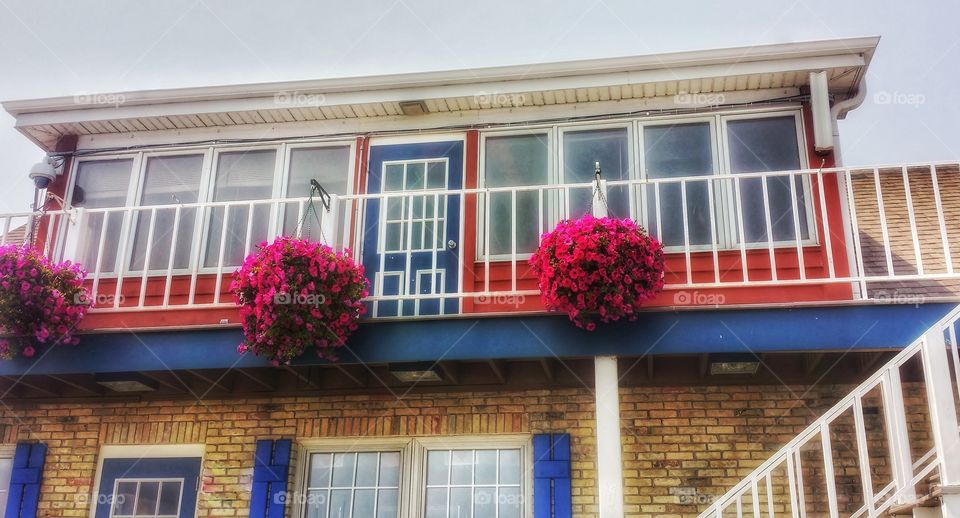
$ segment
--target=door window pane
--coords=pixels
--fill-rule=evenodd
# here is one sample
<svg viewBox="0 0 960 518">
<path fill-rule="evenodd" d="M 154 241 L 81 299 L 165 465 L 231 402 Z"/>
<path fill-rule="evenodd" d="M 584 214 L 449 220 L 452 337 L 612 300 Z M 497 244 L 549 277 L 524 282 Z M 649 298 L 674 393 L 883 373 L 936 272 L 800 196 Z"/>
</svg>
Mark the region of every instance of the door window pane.
<svg viewBox="0 0 960 518">
<path fill-rule="evenodd" d="M 646 187 L 647 222 L 651 233 L 667 246 L 684 246 L 683 198 L 685 189 L 688 240 L 690 245 L 701 245 L 710 244 L 712 215 L 710 211 L 708 180 L 693 180 L 682 182 L 656 182 Z M 659 126 L 648 126 L 643 129 L 644 158 L 646 175 L 651 179 L 663 179 L 700 176 L 709 177 L 714 174 L 712 136 L 709 122 L 685 124 L 674 124 Z M 657 224 L 658 210 L 661 228 Z M 659 205 L 657 201 L 657 188 L 659 192 Z"/>
<path fill-rule="evenodd" d="M 445 241 L 446 221 L 446 195 L 422 195 L 400 196 L 385 198 L 386 209 L 382 240 L 382 249 L 386 252 L 443 250 Z M 442 188 L 446 185 L 447 165 L 446 161 L 409 161 L 411 162 L 389 164 L 384 167 L 383 192 L 402 192 L 423 191 L 432 189 L 431 184 L 438 185 Z"/>
<path fill-rule="evenodd" d="M 110 516 L 116 517 L 145 518 L 173 518 L 179 516 L 183 485 L 183 479 L 168 479 L 164 480 L 150 479 L 117 479 L 112 497 L 113 505 Z"/>
<path fill-rule="evenodd" d="M 800 170 L 801 166 L 796 121 L 792 116 L 727 121 L 728 144 L 730 152 L 731 173 L 741 173 Z M 773 241 L 795 240 L 796 236 L 794 224 L 794 198 L 791 194 L 790 180 L 788 176 L 767 177 L 767 205 L 769 209 Z M 748 178 L 740 181 L 740 208 L 742 212 L 744 238 L 749 243 L 764 242 L 768 240 L 767 223 L 765 214 L 762 178 Z M 810 237 L 807 222 L 807 201 L 803 188 L 802 178 L 796 175 L 794 187 L 800 225 L 799 234 L 802 240 Z"/>
<path fill-rule="evenodd" d="M 109 160 L 85 161 L 79 164 L 72 199 L 73 205 L 89 209 L 98 209 L 125 206 L 132 173 L 133 159 Z M 124 215 L 122 211 L 87 213 L 79 230 L 78 247 L 76 260 L 84 265 L 88 271 L 94 272 L 97 265 L 101 233 L 106 225 L 100 269 L 100 273 L 111 273 L 116 271 L 119 242 L 118 236 L 122 234 Z"/>
<path fill-rule="evenodd" d="M 426 515 L 442 517 L 497 517 L 498 508 L 500 517 L 519 517 L 521 506 L 521 473 L 519 449 L 480 449 L 476 450 L 430 450 L 427 459 Z"/>
<path fill-rule="evenodd" d="M 269 203 L 254 204 L 252 211 L 247 204 L 232 204 L 225 207 L 214 207 L 210 211 L 204 267 L 218 267 L 221 239 L 224 240 L 223 262 L 225 267 L 239 266 L 248 252 L 268 237 L 270 207 Z M 218 159 L 214 183 L 213 202 L 222 202 L 254 200 L 266 200 L 271 198 L 274 178 L 276 150 L 222 152 Z M 249 251 L 247 245 L 247 224 L 252 216 Z"/>
<path fill-rule="evenodd" d="M 542 185 L 548 184 L 548 134 L 543 134 L 488 137 L 485 141 L 484 185 L 488 187 L 500 187 Z M 545 207 L 538 206 L 540 197 L 537 191 L 517 192 L 516 199 L 516 215 L 513 212 L 511 192 L 491 193 L 488 208 L 490 212 L 490 228 L 486 229 L 489 234 L 490 254 L 497 255 L 510 254 L 513 249 L 511 229 L 516 227 L 516 252 L 520 254 L 532 253 L 539 243 L 539 225 L 541 218 L 546 218 Z"/>
<path fill-rule="evenodd" d="M 192 204 L 198 201 L 203 162 L 203 155 L 147 157 L 139 206 L 146 207 L 160 205 Z M 177 215 L 177 208 L 157 209 L 148 268 L 152 270 L 166 269 L 173 253 L 173 269 L 183 269 L 189 267 L 196 219 L 196 208 L 181 208 L 177 228 L 176 243 L 173 242 L 174 225 Z M 151 223 L 151 210 L 140 210 L 136 216 L 133 251 L 129 267 L 134 271 L 143 269 Z M 175 243 L 177 249 L 171 250 Z"/>
<path fill-rule="evenodd" d="M 563 170 L 562 175 L 564 183 L 593 183 L 595 179 L 595 164 L 599 161 L 602 171 L 602 178 L 606 180 L 630 180 L 631 173 L 628 132 L 626 128 L 577 131 L 568 131 L 563 134 Z M 613 186 L 605 193 L 607 213 L 610 217 L 630 218 L 628 186 Z M 569 197 L 569 217 L 576 218 L 591 212 L 592 188 L 586 189 L 582 188 L 571 191 Z"/>
<path fill-rule="evenodd" d="M 289 170 L 286 191 L 286 198 L 306 198 L 310 196 L 311 190 L 310 181 L 314 179 L 330 194 L 345 195 L 353 192 L 349 183 L 350 146 L 335 146 L 337 147 L 297 148 L 291 150 Z M 307 206 L 305 202 L 301 213 L 300 203 L 286 203 L 283 225 L 284 235 L 294 235 L 299 224 L 304 221 L 301 236 L 316 241 L 320 240 L 319 226 L 313 214 L 306 214 Z M 322 214 L 323 207 L 319 197 L 314 197 L 314 209 Z M 345 215 L 346 206 L 341 211 L 341 216 Z M 305 222 L 304 217 L 311 219 Z M 329 239 L 334 236 L 324 236 Z"/>
<path fill-rule="evenodd" d="M 306 518 L 355 517 L 397 518 L 399 508 L 399 452 L 345 452 L 341 453 L 315 453 L 310 455 L 309 477 L 307 491 Z"/>
</svg>

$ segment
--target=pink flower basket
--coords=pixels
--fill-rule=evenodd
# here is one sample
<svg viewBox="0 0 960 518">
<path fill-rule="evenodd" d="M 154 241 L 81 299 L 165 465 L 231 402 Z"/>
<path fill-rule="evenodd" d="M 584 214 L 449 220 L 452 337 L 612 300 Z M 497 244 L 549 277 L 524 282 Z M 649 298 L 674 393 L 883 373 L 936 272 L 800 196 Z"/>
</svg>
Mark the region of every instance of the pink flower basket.
<svg viewBox="0 0 960 518">
<path fill-rule="evenodd" d="M 337 252 L 323 244 L 290 237 L 279 237 L 270 244 L 260 243 L 258 251 L 248 256 L 234 275 L 231 289 L 240 308 L 240 315 L 245 341 L 237 348 L 241 354 L 250 351 L 261 357 L 269 358 L 274 365 L 289 362 L 311 348 L 322 358 L 336 360 L 335 352 L 357 328 L 359 316 L 366 311 L 361 300 L 368 294 L 368 284 L 362 265 L 356 264 L 347 251 Z"/>
<path fill-rule="evenodd" d="M 39 347 L 63 344 L 77 344 L 80 340 L 73 334 L 89 307 L 89 295 L 83 284 L 86 274 L 80 265 L 69 262 L 53 263 L 46 258 L 41 251 L 30 245 L 8 245 L 0 247 L 0 359 L 12 359 L 18 356 L 33 357 Z"/>
<path fill-rule="evenodd" d="M 580 219 L 561 221 L 554 230 L 543 235 L 538 249 L 530 259 L 530 264 L 538 279 L 543 301 L 547 309 L 565 312 L 575 325 L 593 331 L 597 321 L 607 323 L 623 319 L 635 320 L 640 307 L 662 290 L 664 263 L 662 245 L 634 222 L 627 219 L 595 218 L 589 215 Z"/>
</svg>

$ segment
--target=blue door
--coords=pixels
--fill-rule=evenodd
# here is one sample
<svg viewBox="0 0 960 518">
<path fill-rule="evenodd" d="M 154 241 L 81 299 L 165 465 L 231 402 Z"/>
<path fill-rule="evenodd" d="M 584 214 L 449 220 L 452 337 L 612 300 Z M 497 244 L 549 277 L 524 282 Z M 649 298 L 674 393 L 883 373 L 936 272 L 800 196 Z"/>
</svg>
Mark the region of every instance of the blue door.
<svg viewBox="0 0 960 518">
<path fill-rule="evenodd" d="M 461 188 L 463 173 L 463 141 L 371 146 L 367 187 L 368 194 L 382 193 L 385 197 L 368 201 L 365 216 L 363 247 L 363 262 L 374 296 L 389 297 L 405 296 L 405 300 L 391 299 L 372 302 L 370 315 L 381 317 L 418 315 L 459 314 L 460 300 L 442 295 L 459 292 L 460 282 L 460 229 L 461 195 L 442 194 L 444 190 Z"/>
<path fill-rule="evenodd" d="M 177 458 L 110 458 L 104 460 L 101 472 L 101 479 L 97 501 L 95 518 L 194 518 L 195 514 L 201 463 L 201 459 L 194 457 Z"/>
</svg>

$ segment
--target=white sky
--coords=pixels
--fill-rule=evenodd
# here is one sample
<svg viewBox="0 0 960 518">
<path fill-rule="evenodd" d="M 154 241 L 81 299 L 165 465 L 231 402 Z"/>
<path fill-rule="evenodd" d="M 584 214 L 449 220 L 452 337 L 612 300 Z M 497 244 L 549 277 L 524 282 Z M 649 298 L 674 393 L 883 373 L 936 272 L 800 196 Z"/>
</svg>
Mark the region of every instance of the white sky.
<svg viewBox="0 0 960 518">
<path fill-rule="evenodd" d="M 661 2 L 654 3 L 624 0 L 476 1 L 427 0 L 242 2 L 226 0 L 0 0 L 0 100 L 102 92 L 362 75 L 543 62 L 879 34 L 883 38 L 867 77 L 869 92 L 866 103 L 840 124 L 845 163 L 861 164 L 960 159 L 960 30 L 960 3 L 956 0 L 769 0 Z M 0 211 L 26 210 L 33 194 L 26 172 L 42 156 L 39 150 L 13 129 L 13 119 L 4 113 L 0 115 Z"/>
</svg>

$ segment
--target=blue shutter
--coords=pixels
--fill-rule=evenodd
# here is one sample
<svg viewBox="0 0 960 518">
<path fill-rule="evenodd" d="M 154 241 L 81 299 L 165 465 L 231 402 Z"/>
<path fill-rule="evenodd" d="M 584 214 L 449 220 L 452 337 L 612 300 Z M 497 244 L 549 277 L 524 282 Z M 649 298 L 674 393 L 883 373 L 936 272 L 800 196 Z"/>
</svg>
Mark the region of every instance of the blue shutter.
<svg viewBox="0 0 960 518">
<path fill-rule="evenodd" d="M 256 444 L 255 460 L 249 518 L 284 518 L 284 514 L 291 449 L 291 441 L 286 439 L 279 440 L 258 440 Z"/>
<path fill-rule="evenodd" d="M 533 437 L 534 455 L 534 518 L 570 518 L 572 514 L 571 485 L 570 440 L 569 434 L 538 434 Z"/>
<path fill-rule="evenodd" d="M 9 489 L 5 518 L 36 518 L 45 457 L 47 448 L 43 443 L 21 443 L 16 446 Z"/>
</svg>

